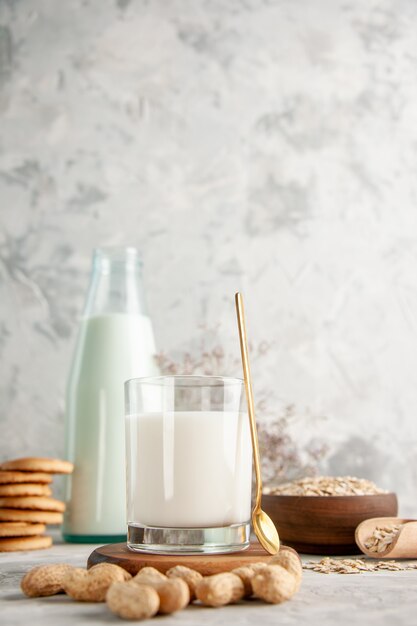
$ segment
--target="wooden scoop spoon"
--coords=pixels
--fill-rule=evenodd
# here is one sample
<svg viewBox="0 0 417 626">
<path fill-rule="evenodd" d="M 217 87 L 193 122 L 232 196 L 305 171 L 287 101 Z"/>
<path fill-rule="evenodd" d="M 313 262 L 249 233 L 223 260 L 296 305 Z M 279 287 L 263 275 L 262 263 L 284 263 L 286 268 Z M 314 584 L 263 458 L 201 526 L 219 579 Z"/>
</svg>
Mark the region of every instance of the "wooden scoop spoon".
<svg viewBox="0 0 417 626">
<path fill-rule="evenodd" d="M 374 558 L 402 558 L 407 559 L 417 558 L 417 520 L 394 517 L 382 517 L 380 518 L 371 518 L 360 523 L 357 527 L 355 533 L 355 539 L 356 543 L 362 552 L 368 556 Z M 375 552 L 368 549 L 365 545 L 377 527 L 388 527 L 401 525 L 399 531 L 393 538 L 392 542 L 381 552 Z"/>
</svg>

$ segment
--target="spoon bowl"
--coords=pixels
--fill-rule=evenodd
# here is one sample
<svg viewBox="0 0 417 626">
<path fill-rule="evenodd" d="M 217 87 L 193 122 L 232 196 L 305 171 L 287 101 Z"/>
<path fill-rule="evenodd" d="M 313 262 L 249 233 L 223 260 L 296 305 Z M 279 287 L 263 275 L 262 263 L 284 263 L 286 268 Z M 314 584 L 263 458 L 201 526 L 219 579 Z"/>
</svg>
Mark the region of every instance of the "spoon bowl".
<svg viewBox="0 0 417 626">
<path fill-rule="evenodd" d="M 252 525 L 256 536 L 264 549 L 271 554 L 275 554 L 280 549 L 280 542 L 277 530 L 272 520 L 261 508 L 253 510 L 252 515 Z"/>
</svg>

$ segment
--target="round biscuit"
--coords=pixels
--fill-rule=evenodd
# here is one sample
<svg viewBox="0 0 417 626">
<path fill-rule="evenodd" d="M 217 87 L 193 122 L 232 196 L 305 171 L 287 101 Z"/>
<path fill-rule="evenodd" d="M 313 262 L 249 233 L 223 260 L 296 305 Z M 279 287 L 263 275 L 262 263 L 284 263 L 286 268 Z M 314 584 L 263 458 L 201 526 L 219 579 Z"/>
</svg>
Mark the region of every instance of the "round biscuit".
<svg viewBox="0 0 417 626">
<path fill-rule="evenodd" d="M 63 514 L 59 512 L 28 510 L 24 510 L 8 508 L 0 508 L 0 521 L 21 521 L 33 523 L 58 524 L 61 524 L 63 520 Z"/>
<path fill-rule="evenodd" d="M 46 485 L 40 484 L 24 483 L 19 484 L 0 484 L 0 497 L 32 496 L 52 496 L 52 490 Z"/>
<path fill-rule="evenodd" d="M 52 477 L 50 474 L 39 472 L 28 472 L 12 471 L 0 470 L 0 484 L 40 483 L 44 484 L 48 484 L 52 482 Z"/>
<path fill-rule="evenodd" d="M 73 464 L 68 461 L 58 459 L 43 457 L 25 457 L 6 461 L 0 464 L 0 470 L 11 470 L 43 472 L 47 473 L 68 474 L 72 473 L 73 469 Z"/>
<path fill-rule="evenodd" d="M 0 538 L 9 537 L 18 537 L 31 536 L 42 535 L 45 531 L 46 528 L 45 524 L 38 523 L 16 522 L 0 522 Z"/>
<path fill-rule="evenodd" d="M 40 511 L 49 511 L 64 512 L 66 507 L 64 502 L 52 498 L 40 496 L 18 496 L 16 497 L 0 497 L 0 508 L 33 510 Z"/>
<path fill-rule="evenodd" d="M 52 537 L 43 535 L 43 536 L 30 537 L 8 538 L 0 538 L 0 552 L 21 551 L 43 549 L 50 547 L 52 544 Z"/>
</svg>

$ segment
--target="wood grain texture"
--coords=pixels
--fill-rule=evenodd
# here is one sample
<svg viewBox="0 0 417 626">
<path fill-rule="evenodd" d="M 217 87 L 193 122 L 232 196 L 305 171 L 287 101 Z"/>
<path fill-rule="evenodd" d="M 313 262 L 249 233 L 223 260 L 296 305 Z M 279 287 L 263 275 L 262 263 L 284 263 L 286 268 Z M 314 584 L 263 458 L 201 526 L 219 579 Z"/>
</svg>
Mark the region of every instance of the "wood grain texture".
<svg viewBox="0 0 417 626">
<path fill-rule="evenodd" d="M 413 559 L 417 558 L 417 520 L 392 517 L 381 517 L 369 519 L 361 523 L 357 528 L 355 533 L 355 537 L 357 545 L 364 554 L 373 558 L 384 559 L 382 558 L 393 559 L 403 558 L 408 559 Z M 365 547 L 365 542 L 372 534 L 375 528 L 379 526 L 388 526 L 391 525 L 403 525 L 398 534 L 393 540 L 391 544 L 382 552 L 372 552 Z"/>
<path fill-rule="evenodd" d="M 102 546 L 94 550 L 88 558 L 87 569 L 96 564 L 105 562 L 119 565 L 134 575 L 143 567 L 152 566 L 163 572 L 176 565 L 180 564 L 195 569 L 203 575 L 210 575 L 225 571 L 229 571 L 235 568 L 255 562 L 268 562 L 272 557 L 257 543 L 252 543 L 247 550 L 231 554 L 203 555 L 153 555 L 134 552 L 128 549 L 126 543 L 119 543 Z M 292 549 L 282 545 L 281 550 L 290 550 Z"/>
<path fill-rule="evenodd" d="M 361 496 L 306 496 L 264 495 L 262 499 L 262 507 L 276 524 L 281 540 L 287 545 L 307 554 L 318 554 L 335 555 L 359 553 L 355 540 L 355 531 L 357 526 L 366 519 L 375 517 L 396 516 L 398 509 L 397 496 L 393 493 Z"/>
</svg>

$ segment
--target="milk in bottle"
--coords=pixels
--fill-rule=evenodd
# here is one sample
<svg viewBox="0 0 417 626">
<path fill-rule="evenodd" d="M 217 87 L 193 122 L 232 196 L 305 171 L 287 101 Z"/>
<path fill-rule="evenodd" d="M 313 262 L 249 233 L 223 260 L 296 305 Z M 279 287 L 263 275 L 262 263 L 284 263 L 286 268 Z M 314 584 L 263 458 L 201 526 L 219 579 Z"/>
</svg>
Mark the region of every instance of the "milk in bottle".
<svg viewBox="0 0 417 626">
<path fill-rule="evenodd" d="M 91 279 L 68 383 L 66 405 L 66 436 L 67 458 L 73 461 L 75 469 L 67 484 L 67 510 L 64 520 L 63 532 L 65 540 L 75 542 L 101 542 L 122 541 L 126 535 L 124 411 L 123 385 L 126 380 L 134 377 L 158 374 L 154 358 L 155 348 L 151 321 L 145 311 L 141 283 L 141 261 L 135 248 L 120 249 L 97 249 L 94 253 Z"/>
</svg>

